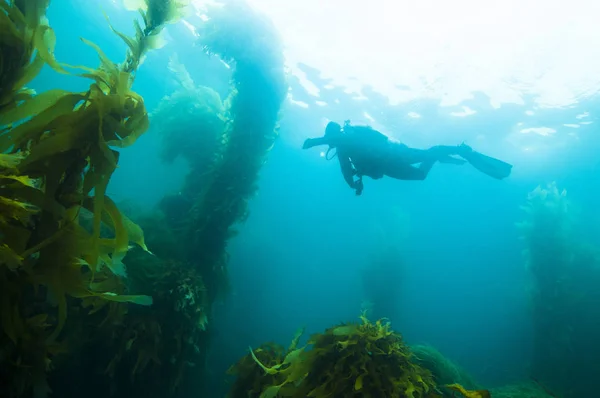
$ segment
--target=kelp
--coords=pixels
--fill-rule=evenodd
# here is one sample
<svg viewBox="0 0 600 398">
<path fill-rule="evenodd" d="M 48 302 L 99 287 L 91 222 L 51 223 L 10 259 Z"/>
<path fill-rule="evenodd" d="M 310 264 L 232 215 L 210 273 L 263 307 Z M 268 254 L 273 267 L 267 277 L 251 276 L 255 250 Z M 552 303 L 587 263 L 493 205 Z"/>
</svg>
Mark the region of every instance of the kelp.
<svg viewBox="0 0 600 398">
<path fill-rule="evenodd" d="M 31 97 L 31 91 L 26 89 L 25 85 L 35 78 L 45 63 L 55 64 L 52 55 L 54 44 L 54 36 L 52 30 L 48 27 L 45 12 L 50 0 L 13 1 L 0 1 L 0 51 L 2 62 L 0 66 L 0 112 L 4 113 L 6 110 L 14 108 L 20 100 Z M 1 121 L 0 126 L 5 125 Z"/>
<path fill-rule="evenodd" d="M 236 224 L 244 221 L 247 216 L 247 202 L 257 190 L 256 182 L 267 153 L 273 145 L 277 136 L 277 124 L 281 105 L 287 92 L 282 47 L 274 26 L 244 2 L 233 2 L 211 7 L 206 12 L 208 19 L 198 28 L 199 42 L 208 54 L 215 54 L 230 65 L 232 71 L 231 80 L 234 87 L 229 98 L 225 101 L 227 122 L 225 126 L 225 138 L 218 156 L 207 175 L 202 178 L 201 186 L 194 182 L 195 175 L 190 174 L 185 186 L 194 188 L 192 208 L 189 213 L 189 250 L 188 257 L 201 266 L 205 273 L 205 280 L 211 302 L 222 293 L 226 284 L 227 242 L 235 233 Z"/>
<path fill-rule="evenodd" d="M 112 336 L 108 341 L 99 346 L 85 345 L 86 351 L 108 363 L 104 371 L 114 392 L 124 395 L 165 396 L 188 396 L 205 362 L 210 334 L 210 310 L 217 295 L 223 292 L 225 284 L 226 244 L 235 223 L 244 219 L 246 202 L 256 188 L 255 182 L 266 153 L 275 139 L 279 106 L 285 95 L 283 61 L 277 41 L 266 40 L 253 49 L 254 54 L 247 54 L 240 48 L 235 59 L 219 52 L 223 48 L 215 44 L 210 50 L 231 64 L 232 76 L 230 93 L 225 100 L 212 88 L 197 85 L 174 56 L 168 66 L 179 80 L 182 89 L 166 97 L 151 115 L 152 125 L 165 137 L 165 161 L 182 154 L 190 165 L 190 173 L 180 193 L 163 198 L 158 209 L 146 216 L 124 217 L 103 213 L 99 218 L 101 223 L 100 242 L 120 248 L 125 244 L 124 234 L 113 233 L 112 238 L 105 238 L 106 231 L 121 223 L 127 228 L 127 243 L 139 243 L 132 250 L 108 252 L 108 257 L 123 262 L 101 263 L 103 275 L 127 273 L 129 286 L 135 291 L 153 296 L 153 308 L 131 306 L 124 312 L 120 306 L 92 296 L 82 299 L 86 308 L 93 313 L 101 327 L 94 331 L 99 336 Z M 242 27 L 228 24 L 229 19 L 216 8 L 208 13 L 211 28 L 223 24 L 210 38 L 213 43 L 224 42 Z M 85 198 L 80 212 L 86 219 L 86 230 L 96 231 L 96 203 Z M 255 28 L 256 16 L 246 6 L 240 9 L 227 7 L 226 13 L 238 13 L 237 18 Z M 127 61 L 119 67 L 126 73 L 128 66 L 142 63 L 131 59 L 139 53 L 129 48 Z M 141 6 L 145 19 L 154 20 L 156 15 L 174 15 L 169 12 L 163 13 Z M 127 224 L 134 219 L 145 232 L 141 241 Z M 244 31 L 249 35 L 274 34 L 271 26 L 264 30 L 260 24 L 258 32 Z M 240 176 L 233 176 L 234 166 L 239 168 Z M 276 53 L 266 62 L 260 57 Z M 103 206 L 114 207 L 108 198 Z M 106 387 L 102 386 L 98 393 L 101 397 Z M 263 101 L 266 106 L 257 106 L 257 101 Z M 147 30 L 135 28 L 138 34 Z M 129 43 L 142 43 L 138 38 Z M 126 81 L 134 80 L 131 73 Z"/>
<path fill-rule="evenodd" d="M 596 304 L 600 299 L 598 288 L 600 281 L 600 260 L 598 248 L 590 245 L 576 228 L 573 206 L 565 189 L 561 189 L 553 182 L 544 186 L 538 186 L 529 193 L 525 204 L 523 221 L 516 224 L 524 242 L 524 259 L 533 281 L 531 292 L 531 303 L 533 323 L 533 342 L 531 376 L 562 398 L 589 396 L 596 394 L 595 376 L 600 370 L 596 355 L 600 348 L 600 344 L 595 340 L 588 339 L 596 330 L 588 321 L 600 317 L 600 309 Z"/>
<path fill-rule="evenodd" d="M 462 385 L 458 384 L 449 384 L 444 387 L 448 389 L 459 393 L 466 398 L 491 398 L 490 392 L 487 390 L 469 390 L 465 389 Z"/>
<path fill-rule="evenodd" d="M 102 352 L 89 348 L 95 357 L 107 362 L 107 366 L 100 370 L 108 377 L 106 388 L 115 393 L 149 397 L 184 396 L 190 391 L 187 385 L 195 372 L 200 372 L 205 361 L 209 306 L 206 287 L 199 271 L 187 264 L 179 255 L 180 243 L 174 240 L 163 215 L 158 210 L 147 214 L 130 214 L 145 232 L 144 242 L 154 255 L 137 246 L 131 249 L 124 260 L 128 274 L 128 284 L 136 291 L 153 295 L 153 308 L 139 307 L 128 307 L 126 317 L 107 319 L 101 334 L 104 338 Z M 97 396 L 109 393 L 103 388 Z"/>
<path fill-rule="evenodd" d="M 239 360 L 228 372 L 236 377 L 229 394 L 230 397 L 258 397 L 262 398 L 287 397 L 324 397 L 333 396 L 356 397 L 443 397 L 442 389 L 458 392 L 468 398 L 481 398 L 490 397 L 487 390 L 470 391 L 457 384 L 437 386 L 429 370 L 414 363 L 412 353 L 399 334 L 391 330 L 389 323 L 384 318 L 372 323 L 362 314 L 360 323 L 340 324 L 310 338 L 305 346 L 298 348 L 301 332 L 296 335 L 288 349 L 272 344 L 263 345 Z"/>
<path fill-rule="evenodd" d="M 284 362 L 287 352 L 284 347 L 274 343 L 266 343 L 251 351 L 251 354 L 243 357 L 234 365 L 229 368 L 227 373 L 235 377 L 235 381 L 232 385 L 227 397 L 258 397 L 265 390 L 274 385 L 279 385 L 281 377 L 277 372 L 268 373 L 264 371 L 265 368 L 272 369 Z"/>
<path fill-rule="evenodd" d="M 343 324 L 329 329 L 323 334 L 312 338 L 309 342 L 313 344 L 312 354 L 309 358 L 311 372 L 307 376 L 300 391 L 307 396 L 323 396 L 329 394 L 339 394 L 345 396 L 380 396 L 421 397 L 436 396 L 435 386 L 429 371 L 411 362 L 412 354 L 400 335 L 392 331 L 389 323 L 382 319 L 372 323 L 362 314 L 360 323 Z"/>
<path fill-rule="evenodd" d="M 150 116 L 154 127 L 163 137 L 163 160 L 171 161 L 178 156 L 184 157 L 191 169 L 181 190 L 162 199 L 157 210 L 141 224 L 146 234 L 148 247 L 173 269 L 180 269 L 180 277 L 189 273 L 202 282 L 202 294 L 184 294 L 188 298 L 186 306 L 190 305 L 189 297 L 195 297 L 192 307 L 201 308 L 201 324 L 191 318 L 186 321 L 174 315 L 164 314 L 171 320 L 177 319 L 196 329 L 194 349 L 186 349 L 199 355 L 186 359 L 194 365 L 203 365 L 210 332 L 210 310 L 216 298 L 226 290 L 227 241 L 233 234 L 234 225 L 246 217 L 246 202 L 256 190 L 256 180 L 266 154 L 276 138 L 276 127 L 279 109 L 286 92 L 281 48 L 273 28 L 244 3 L 209 8 L 206 13 L 208 20 L 197 28 L 204 51 L 228 63 L 231 71 L 230 93 L 223 99 L 215 89 L 197 84 L 176 56 L 170 57 L 169 68 L 180 88 L 164 98 Z M 172 284 L 157 285 L 156 291 L 188 292 L 192 284 L 174 278 Z M 133 264 L 145 262 L 143 254 L 137 251 L 129 254 L 125 261 L 129 268 L 140 269 Z M 230 51 L 228 41 L 238 37 L 243 32 L 244 42 L 233 44 L 238 47 L 235 53 Z M 153 284 L 158 275 L 148 275 L 143 285 Z M 231 23 L 233 17 L 238 24 Z"/>
<path fill-rule="evenodd" d="M 104 339 L 102 352 L 89 346 L 90 353 L 108 364 L 100 371 L 109 377 L 104 388 L 99 390 L 97 396 L 104 396 L 108 394 L 107 388 L 120 394 L 150 397 L 179 396 L 183 383 L 190 372 L 199 370 L 204 364 L 204 341 L 207 336 L 209 305 L 203 280 L 198 271 L 188 265 L 181 256 L 182 246 L 174 237 L 163 214 L 157 210 L 146 214 L 137 210 L 128 214 L 144 232 L 144 243 L 151 252 L 140 247 L 133 247 L 123 260 L 127 270 L 128 284 L 133 290 L 153 296 L 153 308 L 128 308 L 126 315 L 101 332 Z"/>
<path fill-rule="evenodd" d="M 176 300 L 184 307 L 175 306 L 185 313 L 196 307 L 202 317 L 182 319 L 175 314 L 164 313 L 165 319 L 180 321 L 182 325 L 187 325 L 186 332 L 171 330 L 170 334 L 183 341 L 193 341 L 192 348 L 181 343 L 186 352 L 198 354 L 185 359 L 193 365 L 204 365 L 210 331 L 210 310 L 216 298 L 226 292 L 227 280 L 227 242 L 233 235 L 233 227 L 246 216 L 246 202 L 256 190 L 255 182 L 267 152 L 275 140 L 279 108 L 286 92 L 281 48 L 273 28 L 244 3 L 207 9 L 207 20 L 198 27 L 199 39 L 205 51 L 228 63 L 231 71 L 230 93 L 223 99 L 214 88 L 197 84 L 175 55 L 170 58 L 169 68 L 180 89 L 164 97 L 151 116 L 153 126 L 163 137 L 162 158 L 168 162 L 181 155 L 189 165 L 190 170 L 180 191 L 163 199 L 150 219 L 141 223 L 146 233 L 149 248 L 174 270 L 180 269 L 180 278 L 188 274 L 195 276 L 189 281 L 173 279 L 171 285 L 159 284 L 154 291 L 181 292 L 187 300 Z M 138 251 L 134 258 L 134 251 L 125 259 L 127 264 L 142 263 L 144 255 Z M 233 43 L 238 49 L 231 53 L 228 42 L 239 35 L 242 30 L 245 42 Z M 202 285 L 202 294 L 190 292 L 194 280 Z M 157 275 L 150 275 L 141 285 L 152 284 Z M 168 339 L 163 331 L 160 344 L 168 346 Z M 165 295 L 165 305 L 175 299 Z M 166 377 L 173 379 L 171 369 L 166 371 Z M 159 355 L 165 369 L 164 353 Z M 181 363 L 180 357 L 173 364 Z"/>
<path fill-rule="evenodd" d="M 3 333 L 0 337 L 1 362 L 0 381 L 8 396 L 21 396 L 31 391 L 40 398 L 50 392 L 45 377 L 56 355 L 63 353 L 68 345 L 63 332 L 70 310 L 80 313 L 80 308 L 91 308 L 92 313 L 110 304 L 134 303 L 145 306 L 153 304 L 150 296 L 128 294 L 122 278 L 126 274 L 122 262 L 131 242 L 147 250 L 142 232 L 133 222 L 122 215 L 115 204 L 106 194 L 106 187 L 118 163 L 119 153 L 114 147 L 123 148 L 131 145 L 148 129 L 148 118 L 143 99 L 131 89 L 136 69 L 149 46 L 150 37 L 157 33 L 163 24 L 175 18 L 173 2 L 148 0 L 148 12 L 143 13 L 146 27 L 135 41 L 120 35 L 129 47 L 126 61 L 121 65 L 111 62 L 96 44 L 81 39 L 96 50 L 100 59 L 98 69 L 60 64 L 53 56 L 55 37 L 44 14 L 49 1 L 0 1 L 0 52 L 2 57 L 0 95 L 0 288 Z M 45 63 L 62 74 L 73 74 L 70 69 L 83 71 L 79 76 L 93 80 L 87 92 L 74 93 L 58 89 L 37 94 L 25 86 L 35 77 Z M 92 214 L 91 228 L 85 228 L 80 215 L 87 210 Z M 111 231 L 111 235 L 100 234 L 102 230 Z"/>
<path fill-rule="evenodd" d="M 111 29 L 125 42 L 128 47 L 127 59 L 123 69 L 127 72 L 131 73 L 136 71 L 144 60 L 147 52 L 152 49 L 160 48 L 164 45 L 164 41 L 160 35 L 166 24 L 172 23 L 177 21 L 186 15 L 189 0 L 125 0 L 126 8 L 139 11 L 142 17 L 144 27 L 141 26 L 138 20 L 134 20 L 135 37 L 132 38 L 118 31 L 111 26 Z"/>
<path fill-rule="evenodd" d="M 307 344 L 312 346 L 310 350 L 306 350 L 306 346 L 301 348 L 291 347 L 282 361 L 269 367 L 260 361 L 252 349 L 250 353 L 251 357 L 266 375 L 277 376 L 273 383 L 259 392 L 261 398 L 281 396 L 301 397 L 342 396 L 419 396 L 423 397 L 430 392 L 434 394 L 434 386 L 428 371 L 412 364 L 407 346 L 403 344 L 399 335 L 393 334 L 383 319 L 371 324 L 363 314 L 361 324 L 340 324 L 312 337 Z M 236 367 L 243 363 L 244 358 Z"/>
<path fill-rule="evenodd" d="M 163 97 L 156 109 L 150 115 L 154 129 L 160 133 L 163 139 L 161 149 L 161 155 L 164 161 L 168 163 L 173 161 L 177 156 L 183 156 L 190 166 L 190 174 L 196 178 L 187 178 L 186 183 L 194 182 L 194 186 L 184 186 L 182 190 L 187 195 L 200 192 L 203 179 L 197 175 L 207 176 L 213 168 L 225 145 L 227 137 L 225 129 L 228 120 L 225 106 L 219 94 L 212 88 L 196 84 L 183 64 L 179 62 L 176 54 L 169 59 L 169 70 L 173 75 L 179 88 L 171 94 Z"/>
</svg>

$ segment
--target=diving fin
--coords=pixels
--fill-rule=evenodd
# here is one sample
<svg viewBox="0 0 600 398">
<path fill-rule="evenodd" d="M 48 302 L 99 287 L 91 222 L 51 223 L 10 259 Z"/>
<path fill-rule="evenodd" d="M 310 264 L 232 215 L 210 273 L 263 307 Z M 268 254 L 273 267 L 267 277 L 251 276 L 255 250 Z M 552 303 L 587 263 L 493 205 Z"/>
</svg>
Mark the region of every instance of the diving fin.
<svg viewBox="0 0 600 398">
<path fill-rule="evenodd" d="M 474 167 L 480 171 L 496 179 L 503 179 L 511 175 L 512 165 L 501 160 L 485 155 L 474 150 L 470 150 L 463 154 L 460 155 L 465 159 Z"/>
</svg>

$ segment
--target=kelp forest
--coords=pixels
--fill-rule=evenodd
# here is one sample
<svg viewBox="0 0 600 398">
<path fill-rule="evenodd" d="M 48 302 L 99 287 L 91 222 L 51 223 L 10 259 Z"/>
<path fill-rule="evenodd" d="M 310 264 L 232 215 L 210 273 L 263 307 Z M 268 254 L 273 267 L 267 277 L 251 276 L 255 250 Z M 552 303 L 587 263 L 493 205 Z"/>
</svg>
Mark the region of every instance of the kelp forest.
<svg viewBox="0 0 600 398">
<path fill-rule="evenodd" d="M 167 45 L 161 36 L 167 25 L 181 23 L 191 8 L 188 0 L 142 0 L 131 15 L 135 35 L 126 35 L 106 17 L 104 29 L 121 40 L 123 59 L 110 59 L 102 48 L 83 36 L 80 40 L 97 53 L 97 65 L 69 65 L 54 54 L 58 38 L 46 14 L 51 0 L 0 0 L 0 398 L 192 397 L 207 394 L 204 387 L 212 338 L 215 302 L 229 294 L 228 244 L 248 215 L 248 202 L 258 190 L 258 176 L 278 135 L 280 117 L 289 86 L 282 45 L 271 22 L 243 1 L 205 4 L 203 21 L 194 27 L 195 50 L 223 65 L 224 74 L 198 84 L 175 55 L 169 59 L 167 73 L 177 81 L 177 89 L 162 98 L 156 107 L 148 111 L 143 98 L 133 87 L 147 54 Z M 561 305 L 574 304 L 568 284 L 556 286 L 549 280 L 547 263 L 556 264 L 552 271 L 563 276 L 572 263 L 586 263 L 593 255 L 584 248 L 575 248 L 566 237 L 565 195 L 553 185 L 532 191 L 526 206 L 527 215 L 520 229 L 526 242 L 528 261 L 540 290 L 534 298 L 536 338 L 533 366 L 536 379 L 525 384 L 494 390 L 487 389 L 431 346 L 407 344 L 385 317 L 392 309 L 398 289 L 390 283 L 402 284 L 402 253 L 393 244 L 371 257 L 378 272 L 365 270 L 362 280 L 375 308 L 375 320 L 364 310 L 355 322 L 337 324 L 304 340 L 301 328 L 287 347 L 272 342 L 250 348 L 222 377 L 231 398 L 318 397 L 395 397 L 428 398 L 545 397 L 554 396 L 545 385 L 580 396 L 567 381 L 593 367 L 582 364 L 572 347 L 558 342 L 570 331 L 551 323 Z M 150 210 L 126 205 L 111 197 L 107 189 L 122 153 L 151 128 L 160 136 L 163 162 L 183 157 L 189 167 L 180 191 L 166 195 Z M 87 90 L 74 92 L 58 88 L 37 92 L 31 85 L 43 69 L 87 83 Z M 549 367 L 549 359 L 565 365 L 558 373 Z M 555 242 L 552 254 L 539 245 L 550 240 Z M 546 222 L 557 232 L 549 237 Z M 576 332 L 584 335 L 587 329 L 582 325 Z M 546 334 L 550 328 L 560 335 Z"/>
<path fill-rule="evenodd" d="M 97 50 L 99 66 L 69 66 L 54 57 L 55 36 L 46 14 L 49 0 L 1 1 L 0 24 L 1 71 L 0 100 L 1 257 L 0 284 L 2 332 L 0 336 L 0 390 L 5 397 L 133 396 L 148 397 L 188 396 L 204 364 L 211 331 L 211 303 L 227 290 L 227 241 L 235 232 L 235 225 L 245 219 L 247 199 L 255 193 L 257 173 L 275 139 L 279 109 L 286 92 L 282 54 L 277 41 L 251 41 L 254 34 L 273 36 L 271 27 L 243 5 L 210 8 L 207 22 L 198 28 L 198 43 L 204 51 L 231 65 L 230 94 L 222 99 L 212 88 L 195 86 L 180 65 L 174 64 L 183 82 L 182 91 L 164 99 L 158 114 L 178 105 L 178 98 L 197 97 L 200 113 L 194 114 L 191 127 L 199 138 L 196 148 L 185 148 L 192 167 L 179 196 L 164 198 L 153 214 L 125 214 L 105 192 L 119 162 L 120 150 L 133 145 L 152 123 L 142 97 L 131 88 L 147 53 L 156 47 L 165 24 L 176 23 L 186 10 L 186 4 L 173 0 L 146 0 L 134 22 L 135 36 L 130 38 L 110 25 L 106 26 L 123 40 L 126 50 L 124 61 L 110 60 L 98 46 L 82 37 L 83 42 Z M 45 65 L 60 73 L 91 82 L 86 92 L 71 92 L 59 89 L 38 93 L 27 87 Z M 174 142 L 179 130 L 165 131 L 165 141 Z"/>
</svg>

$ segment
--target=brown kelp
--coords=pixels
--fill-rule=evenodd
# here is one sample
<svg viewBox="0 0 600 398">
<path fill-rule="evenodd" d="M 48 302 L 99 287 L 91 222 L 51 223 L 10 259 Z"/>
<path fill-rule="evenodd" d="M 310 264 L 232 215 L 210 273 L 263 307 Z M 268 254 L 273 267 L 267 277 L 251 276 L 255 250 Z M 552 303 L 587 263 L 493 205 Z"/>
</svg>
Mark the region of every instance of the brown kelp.
<svg viewBox="0 0 600 398">
<path fill-rule="evenodd" d="M 56 358 L 77 344 L 65 326 L 70 318 L 78 318 L 103 308 L 124 308 L 121 303 L 130 302 L 147 306 L 153 302 L 150 296 L 130 295 L 123 279 L 125 271 L 122 261 L 132 242 L 146 250 L 142 231 L 118 210 L 117 205 L 104 193 L 118 162 L 119 152 L 114 149 L 127 147 L 148 129 L 148 118 L 143 99 L 131 89 L 136 71 L 146 51 L 152 48 L 151 40 L 165 23 L 173 19 L 177 3 L 165 0 L 146 0 L 147 10 L 142 12 L 145 27 L 136 24 L 137 37 L 133 39 L 119 33 L 129 47 L 125 63 L 116 64 L 109 60 L 98 46 L 84 39 L 99 55 L 101 63 L 97 69 L 81 66 L 73 67 L 59 63 L 54 57 L 55 36 L 45 16 L 48 0 L 0 1 L 0 51 L 1 57 L 0 118 L 0 291 L 2 330 L 0 337 L 0 383 L 6 396 L 45 396 L 49 391 L 45 373 L 52 369 Z M 58 89 L 37 93 L 27 87 L 45 64 L 62 74 L 75 74 L 69 70 L 83 71 L 79 76 L 93 80 L 86 92 L 70 92 Z M 91 214 L 91 223 L 85 223 L 83 214 Z"/>
<path fill-rule="evenodd" d="M 372 323 L 362 314 L 360 323 L 341 324 L 311 337 L 305 346 L 298 348 L 301 332 L 297 334 L 287 350 L 275 345 L 266 345 L 253 350 L 230 369 L 229 373 L 236 376 L 229 397 L 325 397 L 332 396 L 355 397 L 434 397 L 451 396 L 453 391 L 470 398 L 490 397 L 486 390 L 470 391 L 457 384 L 436 386 L 430 371 L 414 363 L 413 354 L 400 335 L 391 330 L 389 323 L 382 319 Z"/>
</svg>

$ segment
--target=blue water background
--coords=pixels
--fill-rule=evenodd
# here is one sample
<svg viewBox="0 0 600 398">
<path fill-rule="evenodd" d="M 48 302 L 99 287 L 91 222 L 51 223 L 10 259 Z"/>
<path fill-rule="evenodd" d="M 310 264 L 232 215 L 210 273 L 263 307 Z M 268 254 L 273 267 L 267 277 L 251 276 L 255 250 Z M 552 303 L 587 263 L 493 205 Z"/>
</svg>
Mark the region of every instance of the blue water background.
<svg viewBox="0 0 600 398">
<path fill-rule="evenodd" d="M 597 202 L 599 179 L 597 111 L 600 105 L 598 96 L 564 109 L 536 109 L 535 116 L 526 116 L 524 112 L 535 107 L 534 98 L 524 97 L 525 105 L 506 105 L 494 110 L 485 94 L 476 92 L 473 99 L 462 103 L 478 113 L 462 118 L 449 115 L 462 107 L 442 107 L 434 100 L 415 101 L 391 108 L 381 96 L 365 91 L 368 101 L 355 101 L 341 89 L 326 90 L 314 76 L 312 82 L 322 89 L 320 99 L 308 95 L 294 76 L 289 77 L 294 99 L 308 103 L 308 109 L 288 101 L 284 105 L 280 136 L 260 176 L 260 190 L 249 206 L 252 214 L 230 246 L 232 295 L 215 306 L 215 338 L 209 362 L 214 381 L 222 379 L 224 370 L 251 347 L 270 340 L 288 344 L 298 326 L 306 326 L 309 335 L 332 325 L 357 319 L 364 296 L 360 274 L 382 242 L 376 226 L 384 223 L 393 232 L 394 210 L 409 215 L 409 236 L 397 243 L 404 248 L 402 279 L 398 286 L 400 305 L 396 314 L 389 314 L 394 326 L 409 343 L 430 343 L 471 372 L 479 381 L 493 385 L 527 378 L 531 344 L 531 324 L 529 306 L 530 282 L 522 254 L 523 247 L 515 223 L 526 217 L 521 208 L 531 190 L 552 181 L 567 190 L 577 212 L 578 230 L 586 240 L 597 243 L 600 226 Z M 388 133 L 414 147 L 467 142 L 478 150 L 514 163 L 514 174 L 505 181 L 495 181 L 467 166 L 436 165 L 426 181 L 365 180 L 365 193 L 359 198 L 344 183 L 336 161 L 326 161 L 317 150 L 300 150 L 303 139 L 321 134 L 326 119 L 366 122 L 365 111 L 385 125 Z M 80 36 L 95 42 L 117 63 L 124 59 L 125 45 L 110 31 L 100 9 L 101 5 L 117 28 L 131 34 L 133 13 L 119 10 L 111 2 L 53 0 L 48 15 L 57 36 L 56 57 L 63 63 L 96 66 L 99 61 L 94 51 L 79 40 Z M 131 200 L 149 209 L 164 195 L 178 190 L 186 174 L 185 161 L 166 166 L 159 158 L 162 135 L 151 128 L 133 147 L 124 150 L 108 190 L 117 202 Z M 133 88 L 143 96 L 151 112 L 162 97 L 176 89 L 167 72 L 168 57 L 176 52 L 196 82 L 211 83 L 205 68 L 208 62 L 186 28 L 181 24 L 168 27 L 170 42 L 165 48 L 151 52 L 139 72 Z M 58 88 L 85 90 L 90 81 L 61 75 L 46 69 L 34 87 L 39 90 Z M 545 126 L 558 130 L 551 136 L 518 135 L 521 128 Z M 575 129 L 562 126 L 586 111 L 592 124 Z M 507 134 L 517 134 L 523 145 L 540 148 L 532 154 L 506 142 Z M 340 105 L 318 106 L 314 100 L 340 99 Z M 417 120 L 406 115 L 413 111 L 423 116 Z"/>
</svg>

